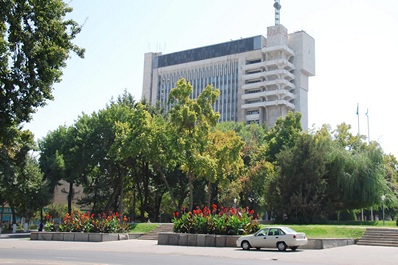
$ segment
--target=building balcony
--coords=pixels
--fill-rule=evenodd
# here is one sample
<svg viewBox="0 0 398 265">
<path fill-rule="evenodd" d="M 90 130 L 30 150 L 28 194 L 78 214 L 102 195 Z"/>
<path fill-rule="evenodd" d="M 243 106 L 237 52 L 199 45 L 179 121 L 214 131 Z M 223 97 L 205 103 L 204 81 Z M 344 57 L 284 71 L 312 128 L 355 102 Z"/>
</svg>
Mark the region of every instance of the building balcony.
<svg viewBox="0 0 398 265">
<path fill-rule="evenodd" d="M 242 66 L 242 68 L 244 71 L 251 70 L 265 70 L 265 66 L 266 66 L 264 61 L 260 62 L 251 64 L 249 64 Z"/>
<path fill-rule="evenodd" d="M 280 46 L 266 47 L 262 48 L 262 52 L 265 53 L 269 53 L 277 51 L 282 51 L 286 54 L 290 56 L 294 56 L 295 55 L 294 51 L 289 48 L 288 46 L 284 45 L 278 45 Z"/>
<path fill-rule="evenodd" d="M 287 90 L 281 89 L 277 89 L 279 90 L 265 91 L 254 93 L 246 94 L 242 95 L 242 99 L 245 100 L 263 99 L 267 99 L 268 97 L 275 96 L 279 96 L 277 97 L 285 100 L 289 100 L 289 101 L 295 98 L 295 95 Z"/>
<path fill-rule="evenodd" d="M 259 120 L 259 114 L 250 114 L 245 116 L 245 120 L 248 121 Z"/>
<path fill-rule="evenodd" d="M 289 81 L 294 79 L 294 74 L 284 69 L 276 69 L 278 70 L 267 71 L 263 72 L 263 75 L 265 79 L 267 79 L 272 76 L 275 76 L 277 80 L 278 79 L 284 79 L 289 80 Z"/>
<path fill-rule="evenodd" d="M 245 81 L 249 80 L 264 79 L 268 79 L 273 76 L 276 77 L 273 79 L 283 79 L 290 80 L 294 79 L 294 74 L 284 69 L 276 69 L 278 70 L 265 71 L 257 73 L 247 74 L 243 75 L 242 78 Z"/>
<path fill-rule="evenodd" d="M 273 86 L 273 85 L 286 90 L 291 90 L 295 88 L 294 84 L 291 82 L 284 79 L 278 79 L 274 80 L 260 82 L 247 84 L 244 84 L 242 87 L 243 90 L 248 90 L 265 88 L 266 87 Z"/>
<path fill-rule="evenodd" d="M 293 110 L 295 109 L 295 105 L 286 100 L 282 100 L 280 98 L 279 100 L 267 101 L 251 103 L 244 104 L 240 107 L 245 110 L 246 109 L 258 108 L 265 107 L 276 106 L 283 105 L 292 109 Z"/>
<path fill-rule="evenodd" d="M 251 71 L 260 70 L 265 71 L 267 67 L 271 67 L 274 66 L 274 67 L 282 69 L 282 68 L 288 70 L 288 71 L 296 69 L 295 68 L 295 66 L 290 62 L 286 59 L 276 59 L 274 60 L 264 61 L 252 64 L 248 64 L 241 67 L 245 71 Z"/>
</svg>

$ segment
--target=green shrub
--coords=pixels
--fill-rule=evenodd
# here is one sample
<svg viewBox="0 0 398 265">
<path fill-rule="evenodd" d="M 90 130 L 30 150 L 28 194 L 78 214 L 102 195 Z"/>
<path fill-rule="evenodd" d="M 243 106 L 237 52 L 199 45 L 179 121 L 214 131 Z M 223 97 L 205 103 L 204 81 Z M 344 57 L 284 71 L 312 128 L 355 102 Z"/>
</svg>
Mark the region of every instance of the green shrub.
<svg viewBox="0 0 398 265">
<path fill-rule="evenodd" d="M 205 206 L 203 210 L 198 207 L 192 212 L 186 212 L 183 209 L 183 214 L 180 216 L 179 212 L 176 212 L 173 221 L 174 225 L 173 230 L 174 232 L 183 233 L 208 234 L 233 235 L 238 235 L 254 233 L 255 231 L 259 230 L 260 227 L 257 221 L 254 217 L 254 211 L 250 211 L 248 208 L 244 209 L 238 209 L 221 207 L 220 210 L 214 203 L 211 210 Z"/>
</svg>

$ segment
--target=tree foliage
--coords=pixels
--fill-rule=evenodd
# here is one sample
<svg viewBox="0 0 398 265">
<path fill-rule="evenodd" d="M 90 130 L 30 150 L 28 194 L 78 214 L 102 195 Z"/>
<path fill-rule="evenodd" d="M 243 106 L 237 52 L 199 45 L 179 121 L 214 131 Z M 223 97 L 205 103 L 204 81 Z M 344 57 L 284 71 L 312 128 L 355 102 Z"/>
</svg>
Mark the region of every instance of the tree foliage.
<svg viewBox="0 0 398 265">
<path fill-rule="evenodd" d="M 30 120 L 30 114 L 34 112 L 36 108 L 44 105 L 46 100 L 52 99 L 52 88 L 53 84 L 60 81 L 63 69 L 71 51 L 75 52 L 78 56 L 83 57 L 85 51 L 71 42 L 82 29 L 74 20 L 66 20 L 65 16 L 73 10 L 60 0 L 37 1 L 25 0 L 6 0 L 1 2 L 0 15 L 0 119 L 0 142 L 4 142 L 13 137 L 13 129 L 20 124 Z"/>
<path fill-rule="evenodd" d="M 189 98 L 193 87 L 184 80 L 180 80 L 173 91 L 171 99 L 172 109 L 168 114 L 134 100 L 127 92 L 104 109 L 90 115 L 83 114 L 71 127 L 61 127 L 48 135 L 40 145 L 42 151 L 40 160 L 44 175 L 55 183 L 62 179 L 69 183 L 80 184 L 84 187 L 84 197 L 78 202 L 91 206 L 92 212 L 110 210 L 128 214 L 134 219 L 138 213 L 140 221 L 165 219 L 171 220 L 171 211 L 177 211 L 187 204 L 191 207 L 195 207 L 220 203 L 228 207 L 251 207 L 260 215 L 267 211 L 269 216 L 279 221 L 298 222 L 319 222 L 339 218 L 339 213 L 372 207 L 378 211 L 381 193 L 386 195 L 391 217 L 397 204 L 396 189 L 398 167 L 395 157 L 384 155 L 377 142 L 365 143 L 363 137 L 350 134 L 350 125 L 340 124 L 334 131 L 327 125 L 309 132 L 301 132 L 300 113 L 290 113 L 284 118 L 279 119 L 275 127 L 268 130 L 262 126 L 228 122 L 216 125 L 218 115 L 212 111 L 211 107 L 217 97 L 217 91 L 208 86 L 196 100 Z"/>
<path fill-rule="evenodd" d="M 273 162 L 275 161 L 277 154 L 285 148 L 289 148 L 293 147 L 300 136 L 302 132 L 301 121 L 301 113 L 297 112 L 295 113 L 289 112 L 284 119 L 281 117 L 277 119 L 276 123 L 267 133 L 265 137 L 266 145 L 267 143 L 266 156 L 268 161 Z"/>
<path fill-rule="evenodd" d="M 210 141 L 208 141 L 211 128 L 215 127 L 219 117 L 219 113 L 214 112 L 212 107 L 219 95 L 219 90 L 214 90 L 212 86 L 207 86 L 196 99 L 191 99 L 190 96 L 193 90 L 192 85 L 184 79 L 179 79 L 176 84 L 176 87 L 171 90 L 169 97 L 169 103 L 173 104 L 170 114 L 170 122 L 174 129 L 174 133 L 177 137 L 177 143 L 181 158 L 181 170 L 187 174 L 189 182 L 190 198 L 190 209 L 193 209 L 194 203 L 193 193 L 194 189 L 193 183 L 196 178 L 204 173 L 203 163 L 206 163 L 206 168 L 209 170 L 215 169 L 211 166 L 212 161 L 205 158 L 205 153 Z"/>
<path fill-rule="evenodd" d="M 333 134 L 326 125 L 316 132 L 311 134 L 303 133 L 293 147 L 282 150 L 276 157 L 276 164 L 278 168 L 278 172 L 269 187 L 267 195 L 267 200 L 277 219 L 281 221 L 286 220 L 297 222 L 318 222 L 332 219 L 339 212 L 373 207 L 378 204 L 380 197 L 387 188 L 384 178 L 385 174 L 382 151 L 379 145 L 375 143 L 367 144 L 362 142 L 359 137 L 354 136 L 349 133 L 349 127 L 342 123 Z"/>
</svg>

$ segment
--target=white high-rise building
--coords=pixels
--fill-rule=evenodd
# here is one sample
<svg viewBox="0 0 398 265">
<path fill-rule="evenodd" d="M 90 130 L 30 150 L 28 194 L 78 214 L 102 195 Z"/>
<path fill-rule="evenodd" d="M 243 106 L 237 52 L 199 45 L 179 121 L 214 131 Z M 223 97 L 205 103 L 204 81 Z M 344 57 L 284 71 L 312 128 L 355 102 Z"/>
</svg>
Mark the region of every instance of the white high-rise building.
<svg viewBox="0 0 398 265">
<path fill-rule="evenodd" d="M 315 40 L 304 31 L 288 34 L 287 29 L 279 23 L 279 4 L 278 14 L 276 14 L 275 26 L 267 27 L 267 38 L 261 35 L 243 39 L 168 54 L 154 53 L 145 53 L 143 88 L 142 97 L 154 105 L 158 102 L 167 110 L 169 109 L 168 103 L 168 95 L 178 79 L 184 78 L 192 84 L 194 89 L 192 96 L 194 99 L 209 83 L 220 90 L 220 96 L 213 109 L 220 113 L 220 121 L 243 121 L 247 123 L 265 123 L 269 127 L 273 126 L 279 117 L 283 117 L 290 111 L 298 111 L 302 113 L 302 126 L 305 131 L 308 127 L 308 78 L 315 75 Z"/>
</svg>

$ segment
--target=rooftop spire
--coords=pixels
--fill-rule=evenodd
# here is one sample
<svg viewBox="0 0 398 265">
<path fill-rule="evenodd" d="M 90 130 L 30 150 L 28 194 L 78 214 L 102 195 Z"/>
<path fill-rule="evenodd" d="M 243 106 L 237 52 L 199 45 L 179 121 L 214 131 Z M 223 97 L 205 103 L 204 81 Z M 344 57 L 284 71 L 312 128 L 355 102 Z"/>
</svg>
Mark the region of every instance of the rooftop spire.
<svg viewBox="0 0 398 265">
<path fill-rule="evenodd" d="M 274 5 L 273 5 L 275 9 L 275 25 L 279 25 L 280 23 L 280 8 L 281 10 L 280 0 L 274 0 Z"/>
</svg>

